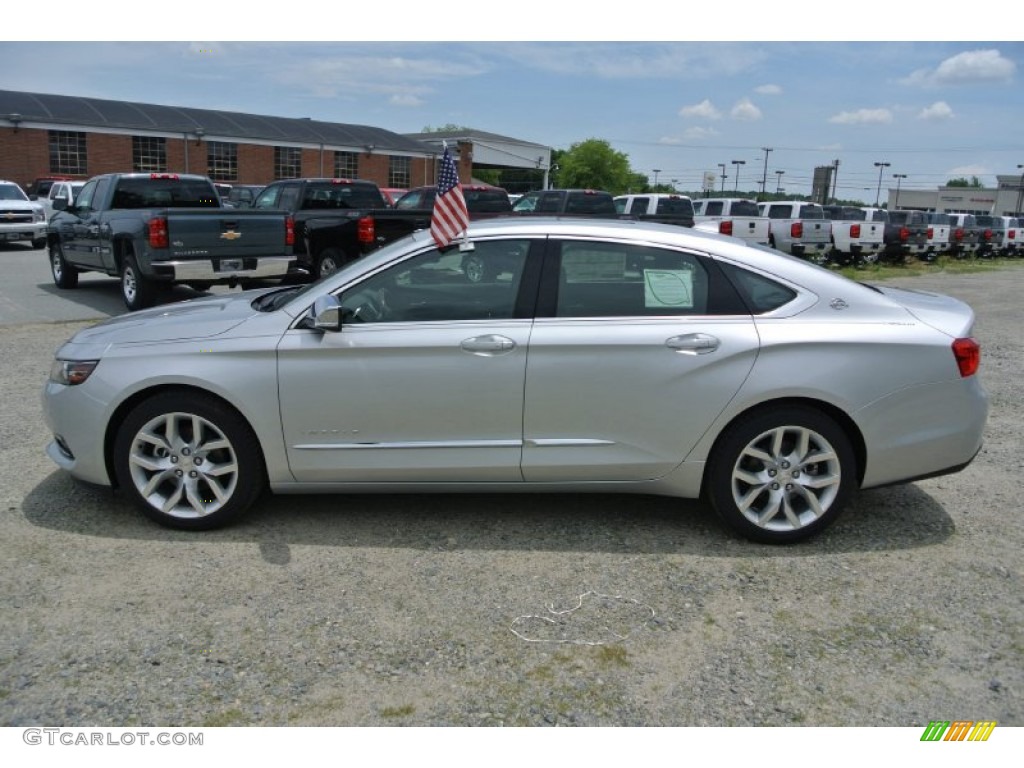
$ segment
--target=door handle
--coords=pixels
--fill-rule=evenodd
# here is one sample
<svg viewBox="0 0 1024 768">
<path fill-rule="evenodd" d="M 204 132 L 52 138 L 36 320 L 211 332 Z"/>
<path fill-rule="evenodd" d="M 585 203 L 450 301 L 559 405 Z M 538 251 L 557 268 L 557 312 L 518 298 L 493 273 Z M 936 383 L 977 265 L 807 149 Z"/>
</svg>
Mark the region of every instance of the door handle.
<svg viewBox="0 0 1024 768">
<path fill-rule="evenodd" d="M 493 334 L 489 334 L 462 340 L 460 346 L 464 351 L 479 355 L 490 356 L 509 353 L 517 346 L 515 341 L 507 337 Z"/>
<path fill-rule="evenodd" d="M 701 333 L 693 333 L 672 337 L 666 340 L 665 345 L 672 350 L 691 355 L 698 354 L 706 354 L 717 350 L 720 344 L 720 340 L 712 335 Z"/>
</svg>

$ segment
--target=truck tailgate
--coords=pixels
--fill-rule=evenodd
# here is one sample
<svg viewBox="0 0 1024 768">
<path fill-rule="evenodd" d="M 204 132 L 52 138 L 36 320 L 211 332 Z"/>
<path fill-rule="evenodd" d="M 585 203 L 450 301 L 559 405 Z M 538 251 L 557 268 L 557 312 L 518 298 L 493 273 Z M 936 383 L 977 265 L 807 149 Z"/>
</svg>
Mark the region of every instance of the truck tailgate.
<svg viewBox="0 0 1024 768">
<path fill-rule="evenodd" d="M 286 216 L 284 212 L 220 209 L 174 209 L 163 212 L 167 222 L 171 258 L 202 258 L 214 256 L 269 256 L 286 254 L 289 250 L 286 245 Z"/>
</svg>

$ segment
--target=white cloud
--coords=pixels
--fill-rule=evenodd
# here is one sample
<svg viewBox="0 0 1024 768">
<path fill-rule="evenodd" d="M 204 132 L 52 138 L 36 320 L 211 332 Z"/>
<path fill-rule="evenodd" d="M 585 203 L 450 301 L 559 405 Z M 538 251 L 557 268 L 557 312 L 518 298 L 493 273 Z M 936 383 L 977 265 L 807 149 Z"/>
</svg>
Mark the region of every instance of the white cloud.
<svg viewBox="0 0 1024 768">
<path fill-rule="evenodd" d="M 719 135 L 718 131 L 711 127 L 705 127 L 693 126 L 684 131 L 683 136 L 684 139 L 692 139 L 699 140 L 714 137 Z"/>
<path fill-rule="evenodd" d="M 744 121 L 753 121 L 762 119 L 762 111 L 757 107 L 748 99 L 744 98 L 735 104 L 730 113 L 734 119 Z"/>
<path fill-rule="evenodd" d="M 887 124 L 892 122 L 893 117 L 890 110 L 883 108 L 875 109 L 861 109 L 853 111 L 845 111 L 831 117 L 827 122 L 839 124 Z"/>
<path fill-rule="evenodd" d="M 684 107 L 679 110 L 679 115 L 683 117 L 709 119 L 716 120 L 721 118 L 722 114 L 709 100 L 705 99 L 701 103 Z"/>
<path fill-rule="evenodd" d="M 755 88 L 755 92 L 762 95 L 781 95 L 783 91 L 782 87 L 775 84 L 765 84 Z"/>
<path fill-rule="evenodd" d="M 411 93 L 405 93 L 403 94 L 395 94 L 390 97 L 389 103 L 395 106 L 406 107 L 416 107 L 424 105 L 424 100 Z"/>
<path fill-rule="evenodd" d="M 945 101 L 938 101 L 923 109 L 918 115 L 918 119 L 927 120 L 946 120 L 955 117 L 953 110 Z"/>
<path fill-rule="evenodd" d="M 934 69 L 921 69 L 914 72 L 902 81 L 904 84 L 928 86 L 951 85 L 972 85 L 987 83 L 1010 82 L 1016 71 L 1016 62 L 1006 58 L 996 49 L 981 50 L 964 52 L 943 61 Z"/>
</svg>

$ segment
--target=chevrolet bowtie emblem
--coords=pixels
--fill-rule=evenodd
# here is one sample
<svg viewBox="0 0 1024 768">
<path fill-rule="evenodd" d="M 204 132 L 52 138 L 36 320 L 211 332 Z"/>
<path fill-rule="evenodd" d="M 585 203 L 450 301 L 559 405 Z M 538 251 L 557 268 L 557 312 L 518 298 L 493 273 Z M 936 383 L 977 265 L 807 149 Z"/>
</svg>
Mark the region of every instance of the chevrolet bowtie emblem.
<svg viewBox="0 0 1024 768">
<path fill-rule="evenodd" d="M 227 230 L 220 235 L 220 239 L 231 240 L 235 240 L 241 237 L 241 233 L 237 232 L 233 230 Z"/>
<path fill-rule="evenodd" d="M 16 214 L 11 212 L 8 212 L 4 214 L 4 218 L 9 220 L 12 219 L 16 218 Z"/>
</svg>

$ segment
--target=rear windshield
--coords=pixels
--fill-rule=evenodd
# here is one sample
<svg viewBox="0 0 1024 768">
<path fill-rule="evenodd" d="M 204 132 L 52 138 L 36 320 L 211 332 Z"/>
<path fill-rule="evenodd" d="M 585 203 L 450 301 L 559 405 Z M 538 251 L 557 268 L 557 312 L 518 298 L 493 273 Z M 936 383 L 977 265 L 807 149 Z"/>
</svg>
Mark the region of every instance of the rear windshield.
<svg viewBox="0 0 1024 768">
<path fill-rule="evenodd" d="M 500 213 L 512 211 L 511 203 L 506 192 L 500 189 L 488 190 L 467 189 L 463 188 L 463 192 L 468 211 L 475 213 Z"/>
<path fill-rule="evenodd" d="M 757 204 L 751 201 L 739 201 L 731 203 L 731 215 L 736 216 L 749 216 L 756 217 L 760 215 Z"/>
<path fill-rule="evenodd" d="M 805 219 L 824 219 L 824 213 L 822 207 L 815 205 L 802 205 L 800 209 L 799 217 Z"/>
<path fill-rule="evenodd" d="M 927 216 L 929 223 L 935 224 L 946 225 L 951 223 L 949 215 L 942 213 L 929 213 Z"/>
<path fill-rule="evenodd" d="M 694 213 L 692 202 L 690 199 L 682 197 L 678 198 L 659 198 L 656 210 L 657 214 L 665 214 L 687 216 L 692 217 Z"/>
<path fill-rule="evenodd" d="M 570 193 L 566 204 L 565 213 L 617 214 L 616 208 L 611 195 L 606 193 Z"/>
<path fill-rule="evenodd" d="M 387 204 L 382 194 L 377 186 L 373 184 L 336 184 L 329 182 L 311 182 L 306 184 L 302 205 L 302 209 L 346 209 L 369 208 L 386 208 Z"/>
<path fill-rule="evenodd" d="M 221 203 L 211 183 L 206 180 L 165 178 L 140 177 L 119 179 L 111 204 L 111 209 L 176 208 L 220 208 Z"/>
</svg>

